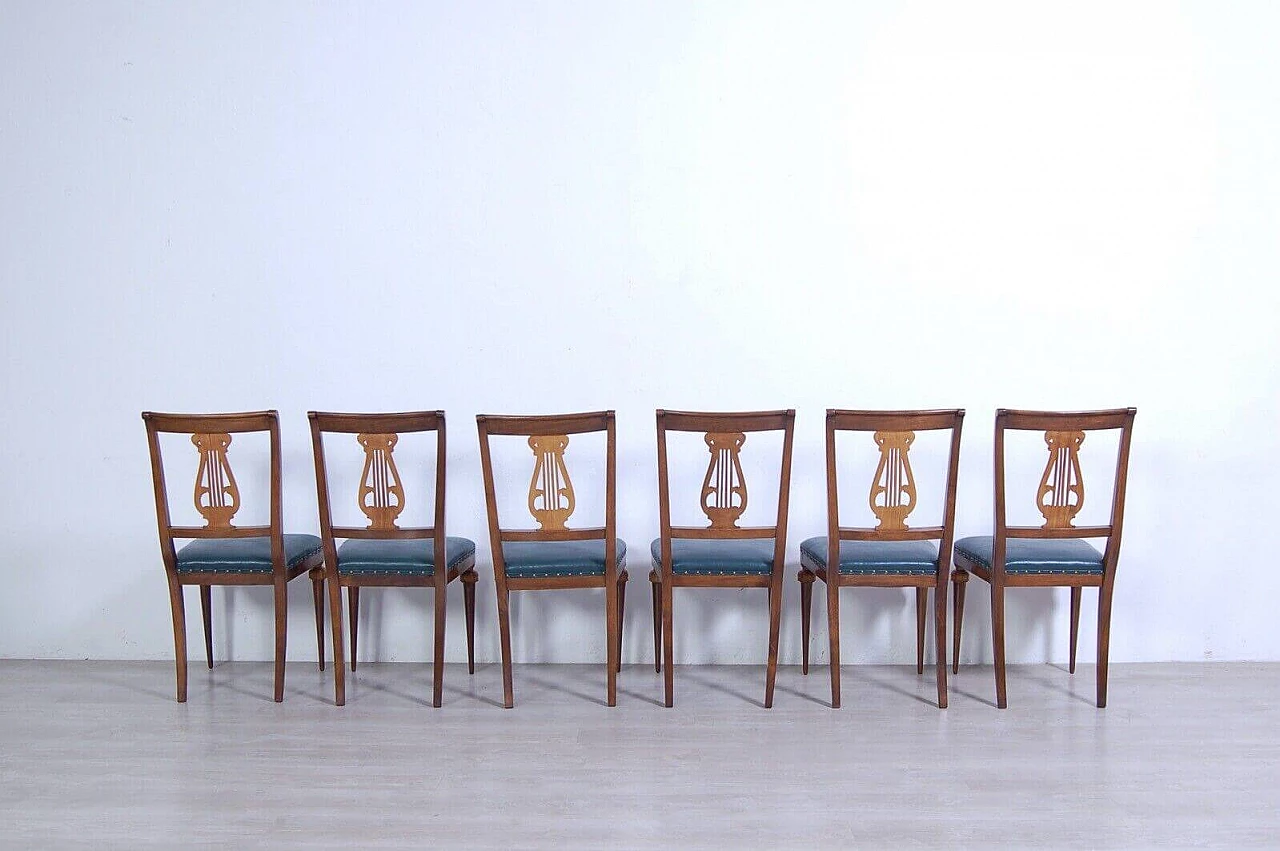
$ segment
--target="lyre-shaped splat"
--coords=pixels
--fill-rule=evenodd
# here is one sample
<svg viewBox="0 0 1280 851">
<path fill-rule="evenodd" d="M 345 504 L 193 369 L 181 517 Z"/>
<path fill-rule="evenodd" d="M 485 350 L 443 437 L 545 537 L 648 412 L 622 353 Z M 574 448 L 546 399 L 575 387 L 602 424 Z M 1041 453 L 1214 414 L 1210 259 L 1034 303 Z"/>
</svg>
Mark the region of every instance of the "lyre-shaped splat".
<svg viewBox="0 0 1280 851">
<path fill-rule="evenodd" d="M 528 495 L 528 508 L 542 530 L 564 530 L 568 519 L 573 513 L 576 502 L 573 488 L 564 459 L 564 453 L 569 441 L 567 435 L 537 435 L 527 438 L 536 460 Z"/>
<path fill-rule="evenodd" d="M 361 476 L 358 500 L 361 510 L 369 520 L 368 529 L 384 531 L 396 529 L 396 520 L 404 507 L 404 491 L 393 456 L 393 451 L 399 437 L 395 434 L 370 434 L 360 433 L 355 437 L 365 452 L 365 461 Z"/>
<path fill-rule="evenodd" d="M 704 438 L 707 444 L 711 458 L 703 484 L 701 496 L 701 507 L 710 520 L 710 529 L 734 529 L 747 505 L 747 489 L 740 459 L 740 451 L 745 442 L 745 434 L 740 432 L 730 433 L 707 432 Z"/>
<path fill-rule="evenodd" d="M 1085 438 L 1084 431 L 1046 431 L 1045 438 L 1049 453 L 1049 459 L 1041 479 L 1037 497 L 1037 505 L 1045 520 L 1043 528 L 1070 528 L 1073 524 L 1073 520 L 1084 504 L 1084 489 L 1078 451 Z"/>
<path fill-rule="evenodd" d="M 872 436 L 879 448 L 880 457 L 869 495 L 870 508 L 878 519 L 877 530 L 907 530 L 906 519 L 916 505 L 916 488 L 908 454 L 915 437 L 914 432 L 908 431 L 894 432 L 878 431 Z"/>
<path fill-rule="evenodd" d="M 194 496 L 195 508 L 204 517 L 206 529 L 232 529 L 232 520 L 240 505 L 240 495 L 227 456 L 227 450 L 232 439 L 229 433 L 196 433 L 191 436 L 191 440 L 198 450 L 200 458 L 196 476 Z"/>
</svg>

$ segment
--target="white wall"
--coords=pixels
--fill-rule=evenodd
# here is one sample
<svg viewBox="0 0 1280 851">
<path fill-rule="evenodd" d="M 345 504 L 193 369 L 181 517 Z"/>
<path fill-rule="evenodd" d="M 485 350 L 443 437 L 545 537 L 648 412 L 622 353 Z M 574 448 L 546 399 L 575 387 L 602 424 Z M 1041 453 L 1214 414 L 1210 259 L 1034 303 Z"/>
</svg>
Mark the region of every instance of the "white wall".
<svg viewBox="0 0 1280 851">
<path fill-rule="evenodd" d="M 479 657 L 498 658 L 473 414 L 616 408 L 619 417 L 621 530 L 633 551 L 627 660 L 652 658 L 645 549 L 656 528 L 653 408 L 798 408 L 791 547 L 824 528 L 820 417 L 824 407 L 966 406 L 959 531 L 970 535 L 990 528 L 990 428 L 995 407 L 1139 407 L 1112 645 L 1114 660 L 1280 658 L 1272 604 L 1280 590 L 1269 534 L 1277 505 L 1277 283 L 1280 223 L 1280 6 L 1269 3 L 540 4 L 60 3 L 0 3 L 0 262 L 4 404 L 0 412 L 0 654 L 12 657 L 166 658 L 173 650 L 156 535 L 141 410 L 204 411 L 279 408 L 283 420 L 288 525 L 317 528 L 305 410 L 446 409 L 450 418 L 450 531 L 481 541 Z M 765 650 L 763 593 L 678 594 L 678 658 L 689 661 L 762 662 Z M 572 662 L 603 659 L 602 603 L 588 593 L 521 598 L 515 611 L 518 657 Z M 914 621 L 904 592 L 845 592 L 845 659 L 858 662 L 911 660 Z M 369 604 L 366 658 L 427 659 L 426 592 L 386 592 Z M 1010 660 L 1066 657 L 1066 593 L 1018 591 L 1010 600 Z M 220 656 L 270 658 L 269 591 L 243 590 L 217 599 Z M 309 588 L 293 587 L 290 657 L 314 659 Z M 982 585 L 973 585 L 964 658 L 990 658 Z M 796 585 L 788 582 L 783 661 L 799 659 Z M 460 594 L 453 592 L 448 656 L 463 658 Z"/>
</svg>

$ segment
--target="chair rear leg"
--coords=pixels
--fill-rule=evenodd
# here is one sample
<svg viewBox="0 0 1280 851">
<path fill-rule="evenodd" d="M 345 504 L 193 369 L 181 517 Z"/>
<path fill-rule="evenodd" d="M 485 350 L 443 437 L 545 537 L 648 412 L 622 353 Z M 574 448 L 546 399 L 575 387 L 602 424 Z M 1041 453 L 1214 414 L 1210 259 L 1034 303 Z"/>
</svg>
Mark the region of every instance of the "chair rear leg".
<svg viewBox="0 0 1280 851">
<path fill-rule="evenodd" d="M 324 644 L 324 577 L 323 568 L 317 567 L 311 569 L 309 574 L 313 585 L 313 598 L 315 614 L 318 655 L 318 666 L 320 671 L 324 672 L 326 662 Z"/>
<path fill-rule="evenodd" d="M 831 708 L 840 708 L 841 702 L 840 667 L 839 574 L 828 569 L 826 583 L 831 689 Z"/>
<path fill-rule="evenodd" d="M 812 596 L 812 587 L 816 576 L 809 570 L 802 568 L 797 575 L 800 587 L 801 628 L 802 638 L 802 674 L 807 676 L 809 669 L 809 651 Z"/>
<path fill-rule="evenodd" d="M 274 587 L 275 633 L 274 698 L 276 703 L 283 702 L 284 696 L 284 683 L 287 634 L 287 599 L 288 585 L 282 576 L 276 579 Z"/>
<path fill-rule="evenodd" d="M 1002 709 L 1007 708 L 1005 649 L 1005 627 L 1004 616 L 1005 588 L 995 581 L 990 584 L 991 594 L 992 634 L 997 703 L 997 707 Z"/>
<path fill-rule="evenodd" d="M 605 594 L 606 600 L 606 649 L 607 705 L 611 707 L 616 706 L 617 674 L 617 658 L 620 627 L 618 594 L 621 589 L 620 583 L 610 583 L 606 582 Z"/>
<path fill-rule="evenodd" d="M 335 569 L 328 569 L 328 592 L 331 626 L 331 633 L 333 656 L 335 706 L 345 706 L 345 661 L 342 606 L 341 605 L 341 586 L 339 577 Z"/>
<path fill-rule="evenodd" d="M 770 629 L 764 706 L 767 709 L 772 707 L 775 689 L 779 640 L 781 607 L 783 592 L 783 583 L 781 567 L 775 571 L 775 577 L 770 585 L 769 602 L 769 609 Z"/>
<path fill-rule="evenodd" d="M 347 591 L 350 628 L 350 638 L 351 646 L 350 663 L 351 671 L 355 673 L 357 666 L 357 654 L 359 611 L 359 598 L 360 590 L 358 586 L 353 585 L 348 587 Z"/>
<path fill-rule="evenodd" d="M 948 584 L 946 575 L 939 577 L 935 587 L 935 621 L 934 628 L 935 634 L 936 672 L 939 709 L 945 709 L 948 705 L 947 667 L 946 652 L 947 648 L 946 623 L 947 616 L 946 611 Z"/>
<path fill-rule="evenodd" d="M 474 570 L 469 570 L 461 575 L 463 585 L 468 663 L 469 674 L 474 674 L 475 670 L 474 641 L 475 621 L 475 595 L 478 576 Z"/>
<path fill-rule="evenodd" d="M 211 585 L 200 585 L 201 604 L 207 665 L 209 669 L 213 669 L 212 637 L 211 622 L 212 618 L 211 595 Z"/>
<path fill-rule="evenodd" d="M 956 569 L 952 572 L 953 596 L 953 614 L 952 673 L 958 675 L 962 630 L 962 625 L 965 601 L 965 595 L 969 574 L 965 571 Z"/>
<path fill-rule="evenodd" d="M 665 704 L 670 709 L 674 704 L 674 684 L 673 671 L 674 665 L 673 642 L 673 588 L 671 582 L 664 582 L 661 587 L 661 598 L 663 645 L 663 653 Z"/>
<path fill-rule="evenodd" d="M 926 624 L 927 599 L 928 589 L 924 587 L 915 588 L 916 606 L 917 632 L 917 674 L 922 675 L 924 671 L 924 648 Z"/>
<path fill-rule="evenodd" d="M 514 705 L 513 694 L 512 657 L 509 618 L 509 591 L 500 587 L 497 591 L 497 599 L 503 674 L 504 702 L 504 708 L 511 709 Z"/>
<path fill-rule="evenodd" d="M 176 677 L 176 699 L 180 704 L 187 701 L 187 656 L 185 610 L 183 590 L 176 576 L 170 572 L 168 577 L 174 637 Z"/>
<path fill-rule="evenodd" d="M 435 606 L 433 649 L 433 707 L 438 708 L 442 705 L 442 695 L 444 668 L 446 621 L 447 605 L 447 573 L 442 571 L 440 576 L 445 577 L 438 581 L 433 595 Z"/>
<path fill-rule="evenodd" d="M 1112 605 L 1113 584 L 1105 580 L 1099 591 L 1097 653 L 1097 708 L 1105 708 L 1107 704 L 1110 625 Z"/>
<path fill-rule="evenodd" d="M 1070 639 L 1069 662 L 1069 673 L 1074 674 L 1076 670 L 1078 632 L 1082 592 L 1082 587 L 1073 585 L 1070 589 Z"/>
</svg>

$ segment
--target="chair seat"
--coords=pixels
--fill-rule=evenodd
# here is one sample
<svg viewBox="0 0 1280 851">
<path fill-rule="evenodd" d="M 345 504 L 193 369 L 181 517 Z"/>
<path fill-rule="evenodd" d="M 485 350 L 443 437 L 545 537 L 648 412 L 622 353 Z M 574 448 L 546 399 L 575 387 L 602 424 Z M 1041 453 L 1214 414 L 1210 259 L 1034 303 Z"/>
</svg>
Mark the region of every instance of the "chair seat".
<svg viewBox="0 0 1280 851">
<path fill-rule="evenodd" d="M 938 548 L 932 541 L 841 541 L 839 545 L 839 573 L 844 574 L 910 575 L 928 575 L 937 573 Z M 827 567 L 828 541 L 826 536 L 807 538 L 800 546 L 802 556 L 806 556 L 823 569 Z"/>
<path fill-rule="evenodd" d="M 775 543 L 774 539 L 676 539 L 671 540 L 672 552 L 672 573 L 678 575 L 768 575 L 772 573 Z M 654 565 L 659 566 L 661 562 L 661 537 L 652 541 L 650 549 Z"/>
<path fill-rule="evenodd" d="M 434 545 L 432 539 L 348 539 L 337 549 L 338 572 L 345 575 L 372 574 L 417 576 L 430 576 L 434 574 Z M 475 542 L 461 537 L 447 537 L 445 541 L 447 569 L 451 569 L 475 553 Z"/>
<path fill-rule="evenodd" d="M 522 578 L 588 576 L 601 576 L 605 573 L 606 542 L 602 539 L 577 541 L 529 541 L 505 542 L 501 545 L 507 576 Z M 616 567 L 621 570 L 625 565 L 626 543 L 618 538 L 616 542 Z"/>
<path fill-rule="evenodd" d="M 270 536 L 239 538 L 210 538 L 196 539 L 182 547 L 176 554 L 177 572 L 220 573 L 271 573 L 273 569 Z M 283 534 L 283 547 L 287 567 L 292 568 L 322 550 L 320 537 L 303 534 Z"/>
<path fill-rule="evenodd" d="M 1006 538 L 1005 571 L 1012 574 L 1103 574 L 1103 555 L 1087 541 L 1077 538 L 1052 539 Z M 955 553 L 987 569 L 991 568 L 994 540 L 990 535 L 963 538 L 955 543 Z"/>
</svg>

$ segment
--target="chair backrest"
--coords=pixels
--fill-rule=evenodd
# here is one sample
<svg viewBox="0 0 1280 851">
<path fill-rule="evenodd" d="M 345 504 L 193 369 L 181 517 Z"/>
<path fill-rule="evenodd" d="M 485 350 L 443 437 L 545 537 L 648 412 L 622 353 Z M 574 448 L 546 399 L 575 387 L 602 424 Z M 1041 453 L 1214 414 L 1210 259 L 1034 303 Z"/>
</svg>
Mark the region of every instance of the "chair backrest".
<svg viewBox="0 0 1280 851">
<path fill-rule="evenodd" d="M 610 581 L 616 580 L 616 451 L 615 412 L 609 411 L 542 416 L 513 416 L 477 415 L 477 423 L 493 560 L 500 574 L 505 567 L 501 546 L 503 542 L 604 540 L 605 544 L 605 571 Z M 490 436 L 525 436 L 535 459 L 526 498 L 529 511 L 539 529 L 511 529 L 500 526 L 490 445 Z M 564 457 L 572 435 L 602 432 L 606 435 L 605 526 L 570 530 L 568 523 L 577 506 L 574 488 Z"/>
<path fill-rule="evenodd" d="M 446 565 L 445 528 L 446 436 L 444 411 L 369 414 L 312 412 L 308 413 L 312 439 L 322 537 L 327 563 L 337 565 L 335 538 L 433 540 L 435 565 Z M 400 527 L 397 519 L 406 506 L 406 488 L 393 454 L 400 435 L 425 432 L 436 433 L 436 449 L 433 521 L 431 527 Z M 356 504 L 369 521 L 366 527 L 333 526 L 324 440 L 325 434 L 346 434 L 354 436 L 353 444 L 364 452 L 364 461 L 356 494 Z"/>
<path fill-rule="evenodd" d="M 662 563 L 665 569 L 671 565 L 671 540 L 675 538 L 698 539 L 775 539 L 775 566 L 784 558 L 795 414 L 794 410 L 730 413 L 677 412 L 659 409 L 656 413 L 658 453 L 659 497 Z M 710 458 L 701 489 L 700 504 L 709 521 L 708 527 L 675 527 L 671 522 L 667 436 L 669 432 L 703 432 Z M 779 485 L 776 523 L 769 527 L 739 527 L 737 522 L 746 509 L 749 492 L 740 459 L 740 452 L 751 432 L 781 431 L 783 435 L 779 473 Z"/>
<path fill-rule="evenodd" d="M 888 541 L 939 540 L 938 572 L 947 572 L 954 534 L 959 452 L 964 411 L 959 409 L 907 411 L 861 411 L 828 409 L 826 413 L 826 464 L 828 507 L 828 564 L 839 566 L 839 541 Z M 870 432 L 879 453 L 879 460 L 870 485 L 868 503 L 878 522 L 875 528 L 839 527 L 836 438 L 839 431 Z M 918 500 L 917 486 L 909 455 L 918 431 L 950 431 L 950 443 L 941 526 L 911 528 L 907 521 Z"/>
<path fill-rule="evenodd" d="M 1104 572 L 1111 577 L 1115 568 L 1121 538 L 1129 456 L 1135 408 L 1072 413 L 998 409 L 995 422 L 994 472 L 995 484 L 995 526 L 993 563 L 1003 569 L 1006 538 L 1033 538 L 1050 539 L 1107 537 L 1104 555 Z M 1036 495 L 1036 505 L 1046 522 L 1040 527 L 1007 526 L 1005 464 L 1005 434 L 1008 430 L 1043 431 L 1049 456 Z M 1079 458 L 1079 453 L 1089 431 L 1117 430 L 1121 431 L 1113 483 L 1110 521 L 1104 526 L 1076 527 L 1073 520 L 1084 504 L 1085 491 Z"/>
<path fill-rule="evenodd" d="M 142 412 L 147 431 L 160 540 L 166 570 L 176 571 L 175 538 L 215 538 L 270 537 L 273 562 L 277 569 L 283 569 L 284 561 L 281 489 L 281 453 L 277 411 L 195 415 Z M 228 450 L 236 433 L 269 433 L 270 459 L 270 504 L 268 526 L 237 526 L 232 522 L 241 505 L 241 494 L 228 457 Z M 159 435 L 164 433 L 188 434 L 199 455 L 194 491 L 195 508 L 206 521 L 203 527 L 172 526 Z"/>
</svg>

